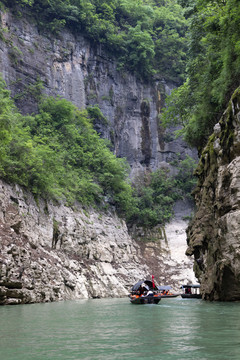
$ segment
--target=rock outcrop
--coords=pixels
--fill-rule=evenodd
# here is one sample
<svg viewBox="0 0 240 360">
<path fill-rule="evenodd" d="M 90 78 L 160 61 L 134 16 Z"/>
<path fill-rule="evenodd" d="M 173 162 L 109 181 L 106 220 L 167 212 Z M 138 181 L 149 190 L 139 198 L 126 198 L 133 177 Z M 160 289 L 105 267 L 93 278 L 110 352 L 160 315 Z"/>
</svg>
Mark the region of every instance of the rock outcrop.
<svg viewBox="0 0 240 360">
<path fill-rule="evenodd" d="M 199 179 L 198 185 L 195 191 L 195 197 L 197 208 L 196 214 L 187 232 L 188 249 L 186 254 L 195 256 L 195 273 L 201 284 L 201 291 L 205 299 L 216 300 L 240 300 L 240 181 L 240 90 L 238 89 L 232 97 L 228 107 L 219 123 L 215 125 L 214 132 L 210 138 L 207 145 L 203 151 L 196 173 Z"/>
<path fill-rule="evenodd" d="M 139 263 L 138 255 L 139 251 L 128 234 L 125 223 L 112 214 L 100 214 L 92 210 L 85 210 L 80 207 L 74 209 L 43 202 L 36 203 L 32 196 L 17 186 L 13 188 L 1 182 L 0 240 L 1 244 L 0 253 L 0 300 L 1 304 L 41 302 L 81 298 L 123 296 L 127 294 L 127 288 L 139 278 L 144 278 L 147 274 L 147 267 Z"/>
<path fill-rule="evenodd" d="M 99 213 L 91 208 L 87 210 L 78 205 L 72 208 L 41 201 L 36 202 L 31 194 L 17 186 L 13 187 L 0 181 L 0 304 L 15 304 L 56 301 L 65 299 L 108 297 L 119 297 L 128 295 L 132 285 L 140 279 L 150 278 L 153 272 L 159 284 L 168 283 L 178 289 L 183 281 L 189 281 L 193 275 L 192 262 L 185 255 L 177 259 L 171 252 L 171 246 L 168 242 L 168 237 L 158 233 L 158 238 L 153 242 L 144 243 L 140 241 L 140 245 L 129 236 L 125 222 L 117 217 L 114 213 Z M 181 239 L 177 236 L 178 230 L 172 236 L 178 240 L 178 246 L 185 243 L 186 238 Z"/>
<path fill-rule="evenodd" d="M 159 283 L 168 283 L 178 289 L 182 282 L 191 281 L 193 277 L 192 262 L 182 252 L 177 254 L 175 248 L 177 239 L 184 245 L 186 222 L 174 221 L 165 231 L 157 229 L 147 235 L 154 240 L 146 243 L 130 237 L 125 223 L 112 212 L 100 213 L 92 209 L 83 209 L 80 205 L 70 208 L 57 204 L 35 201 L 31 195 L 19 187 L 0 182 L 0 304 L 14 304 L 53 301 L 67 299 L 120 296 L 126 296 L 134 282 L 154 274 Z M 97 131 L 112 142 L 112 147 L 117 157 L 126 157 L 130 165 L 132 178 L 146 170 L 155 170 L 161 167 L 167 167 L 174 173 L 175 169 L 173 163 L 185 158 L 186 154 L 193 156 L 193 153 L 182 140 L 175 140 L 171 130 L 166 131 L 162 128 L 159 116 L 166 95 L 174 88 L 174 84 L 167 83 L 161 78 L 155 79 L 151 84 L 143 82 L 130 73 L 118 71 L 116 63 L 98 46 L 93 45 L 80 34 L 74 35 L 65 29 L 57 38 L 49 34 L 41 33 L 34 22 L 24 14 L 20 17 L 15 17 L 9 12 L 1 13 L 0 60 L 0 70 L 21 112 L 27 114 L 37 111 L 37 100 L 41 93 L 54 96 L 59 95 L 71 101 L 80 108 L 98 104 L 107 121 L 99 119 L 94 125 Z"/>
<path fill-rule="evenodd" d="M 93 45 L 80 34 L 74 35 L 65 29 L 58 37 L 54 37 L 50 34 L 39 33 L 39 30 L 32 20 L 25 16 L 18 18 L 9 13 L 1 13 L 2 38 L 0 36 L 0 70 L 20 110 L 26 114 L 36 111 L 36 100 L 40 92 L 40 81 L 43 86 L 43 92 L 49 95 L 59 95 L 71 101 L 79 108 L 83 108 L 97 104 L 106 118 L 106 121 L 100 119 L 95 124 L 96 130 L 104 137 L 111 141 L 115 154 L 119 157 L 125 157 L 131 167 L 131 178 L 147 169 L 155 170 L 163 166 L 173 169 L 172 163 L 185 158 L 187 154 L 193 157 L 193 151 L 180 139 L 176 140 L 172 134 L 172 129 L 166 131 L 162 128 L 159 116 L 166 96 L 174 88 L 174 84 L 164 82 L 164 76 L 149 83 L 144 83 L 131 73 L 124 71 L 118 71 L 116 62 L 103 51 L 101 46 Z"/>
</svg>

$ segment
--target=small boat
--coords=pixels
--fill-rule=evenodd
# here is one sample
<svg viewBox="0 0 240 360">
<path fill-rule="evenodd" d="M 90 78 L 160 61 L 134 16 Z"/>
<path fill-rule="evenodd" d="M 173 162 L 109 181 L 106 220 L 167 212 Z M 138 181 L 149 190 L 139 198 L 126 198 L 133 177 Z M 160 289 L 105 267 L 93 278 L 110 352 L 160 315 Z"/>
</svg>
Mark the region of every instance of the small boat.
<svg viewBox="0 0 240 360">
<path fill-rule="evenodd" d="M 162 299 L 163 298 L 174 298 L 180 295 L 181 294 L 174 294 L 171 292 L 172 288 L 172 287 L 168 285 L 163 285 L 165 286 L 157 286 L 157 289 L 160 291 Z"/>
<path fill-rule="evenodd" d="M 199 284 L 193 285 L 195 284 L 189 284 L 185 285 L 182 285 L 182 289 L 185 291 L 181 295 L 182 298 L 194 298 L 201 299 L 202 297 L 200 293 L 200 286 Z"/>
<path fill-rule="evenodd" d="M 152 296 L 147 295 L 149 296 L 140 295 L 142 296 L 136 295 L 130 295 L 130 302 L 133 304 L 158 304 L 162 298 L 161 295 L 158 295 L 156 294 Z"/>
<path fill-rule="evenodd" d="M 147 280 L 143 281 L 140 281 L 133 286 L 131 290 L 131 294 L 129 294 L 130 302 L 133 304 L 157 304 L 160 302 L 161 298 L 161 294 L 158 290 L 153 281 Z"/>
</svg>

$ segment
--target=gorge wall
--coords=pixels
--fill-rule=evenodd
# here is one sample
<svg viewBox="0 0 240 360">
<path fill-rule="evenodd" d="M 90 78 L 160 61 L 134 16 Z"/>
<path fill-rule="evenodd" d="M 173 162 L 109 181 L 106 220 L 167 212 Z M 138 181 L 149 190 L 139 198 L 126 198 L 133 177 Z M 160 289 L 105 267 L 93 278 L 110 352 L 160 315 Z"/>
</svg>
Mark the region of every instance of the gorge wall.
<svg viewBox="0 0 240 360">
<path fill-rule="evenodd" d="M 146 242 L 135 240 L 129 235 L 125 222 L 118 218 L 114 212 L 102 213 L 92 209 L 84 209 L 77 203 L 74 208 L 34 200 L 31 194 L 19 187 L 0 182 L 0 304 L 12 304 L 53 301 L 66 299 L 126 296 L 132 284 L 153 274 L 159 284 L 170 284 L 177 292 L 182 283 L 195 281 L 192 269 L 192 262 L 184 253 L 186 239 L 185 230 L 187 222 L 179 218 L 172 221 L 166 229 L 157 228 L 150 236 L 154 241 Z M 106 55 L 100 46 L 94 46 L 80 35 L 76 36 L 65 30 L 55 38 L 48 34 L 41 33 L 31 19 L 24 16 L 17 18 L 10 13 L 1 13 L 0 64 L 0 70 L 21 112 L 27 114 L 37 110 L 36 99 L 40 94 L 38 84 L 43 83 L 43 93 L 54 96 L 59 95 L 71 101 L 80 108 L 98 104 L 107 121 L 98 121 L 95 125 L 96 130 L 104 137 L 110 139 L 115 154 L 120 157 L 126 157 L 131 167 L 131 178 L 146 170 L 155 170 L 161 167 L 168 167 L 173 173 L 176 169 L 172 163 L 185 158 L 186 154 L 194 157 L 194 153 L 181 139 L 175 140 L 171 129 L 165 131 L 161 126 L 159 116 L 166 95 L 175 86 L 159 78 L 152 83 L 144 83 L 132 74 L 118 71 L 116 63 Z"/>
<path fill-rule="evenodd" d="M 56 205 L 42 201 L 36 202 L 30 193 L 17 186 L 11 186 L 1 181 L 0 182 L 0 304 L 17 304 L 75 299 L 83 298 L 118 297 L 127 296 L 133 284 L 142 279 L 150 279 L 153 273 L 158 284 L 171 284 L 174 290 L 179 292 L 180 285 L 187 281 L 191 282 L 193 278 L 192 261 L 181 251 L 176 254 L 176 250 L 180 247 L 185 249 L 186 237 L 183 228 L 187 225 L 182 220 L 171 229 L 166 229 L 166 233 L 156 232 L 155 240 L 147 243 L 134 241 L 129 235 L 125 222 L 117 217 L 113 212 L 100 213 L 92 209 L 87 210 L 76 204 L 74 208 Z"/>
<path fill-rule="evenodd" d="M 43 91 L 49 95 L 59 95 L 71 101 L 80 108 L 97 104 L 108 121 L 98 121 L 95 125 L 96 130 L 104 137 L 112 142 L 115 154 L 119 157 L 126 157 L 131 167 L 131 178 L 146 169 L 155 170 L 162 166 L 166 166 L 174 171 L 174 167 L 169 163 L 186 158 L 186 154 L 193 156 L 193 151 L 187 147 L 185 143 L 179 139 L 175 140 L 171 129 L 164 131 L 160 122 L 159 116 L 166 95 L 174 88 L 174 84 L 166 83 L 163 76 L 149 83 L 144 83 L 131 73 L 117 70 L 117 64 L 98 46 L 92 44 L 79 34 L 75 36 L 67 30 L 60 33 L 58 37 L 54 37 L 50 34 L 39 33 L 37 26 L 27 17 L 17 18 L 10 13 L 1 13 L 1 22 L 2 34 L 0 42 L 0 70 L 20 110 L 25 114 L 36 111 L 37 84 L 41 81 L 44 87 Z"/>
<path fill-rule="evenodd" d="M 210 138 L 207 145 L 203 151 L 196 173 L 199 179 L 198 185 L 195 191 L 195 199 L 197 207 L 197 212 L 192 222 L 187 231 L 188 248 L 187 253 L 194 256 L 195 260 L 195 273 L 201 284 L 201 291 L 205 299 L 216 300 L 240 300 L 240 189 L 240 91 L 238 88 L 232 97 L 228 107 L 219 123 L 215 125 L 214 132 Z"/>
</svg>

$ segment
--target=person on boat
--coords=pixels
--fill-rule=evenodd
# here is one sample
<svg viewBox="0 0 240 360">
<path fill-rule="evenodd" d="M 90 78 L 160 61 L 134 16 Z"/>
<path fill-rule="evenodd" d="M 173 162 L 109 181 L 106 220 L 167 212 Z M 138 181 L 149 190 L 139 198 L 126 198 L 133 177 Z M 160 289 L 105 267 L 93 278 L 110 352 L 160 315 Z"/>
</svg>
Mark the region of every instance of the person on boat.
<svg viewBox="0 0 240 360">
<path fill-rule="evenodd" d="M 153 291 L 149 290 L 148 291 L 145 296 L 153 296 Z"/>
<path fill-rule="evenodd" d="M 143 285 L 145 284 L 141 284 L 141 286 L 139 288 L 139 296 L 142 296 L 144 294 L 145 288 Z"/>
<path fill-rule="evenodd" d="M 161 293 L 164 295 L 169 295 L 169 291 L 167 290 L 165 290 Z"/>
</svg>

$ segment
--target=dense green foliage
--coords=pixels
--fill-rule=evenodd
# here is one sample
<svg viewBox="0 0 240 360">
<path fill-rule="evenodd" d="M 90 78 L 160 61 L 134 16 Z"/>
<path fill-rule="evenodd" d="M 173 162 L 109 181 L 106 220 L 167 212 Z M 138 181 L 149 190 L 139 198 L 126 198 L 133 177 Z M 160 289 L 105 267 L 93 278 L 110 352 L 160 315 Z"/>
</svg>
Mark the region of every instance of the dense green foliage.
<svg viewBox="0 0 240 360">
<path fill-rule="evenodd" d="M 5 6 L 11 7 L 22 6 L 34 16 L 40 28 L 57 33 L 63 26 L 68 26 L 73 32 L 81 32 L 91 40 L 104 45 L 111 55 L 117 58 L 119 69 L 125 68 L 144 78 L 148 78 L 156 73 L 161 74 L 162 78 L 182 83 L 185 71 L 186 45 L 185 33 L 187 28 L 187 23 L 183 15 L 183 10 L 176 0 L 79 0 L 1 0 Z"/>
<path fill-rule="evenodd" d="M 198 147 L 199 151 L 203 147 L 212 131 L 214 125 L 220 118 L 227 104 L 234 89 L 239 86 L 240 80 L 240 4 L 239 0 L 196 0 L 189 2 L 187 12 L 190 22 L 189 45 L 189 56 L 187 68 L 188 79 L 183 85 L 174 91 L 168 101 L 168 108 L 163 117 L 164 123 L 175 122 L 180 122 L 184 127 L 183 132 L 187 141 L 192 145 Z"/>
<path fill-rule="evenodd" d="M 187 158 L 180 163 L 177 177 L 173 179 L 165 171 L 159 171 L 152 173 L 143 180 L 138 180 L 133 188 L 127 181 L 128 167 L 123 159 L 116 158 L 109 149 L 105 140 L 101 139 L 92 126 L 95 116 L 103 116 L 97 106 L 81 112 L 71 103 L 65 99 L 49 97 L 44 99 L 40 102 L 38 114 L 30 116 L 23 116 L 16 109 L 8 91 L 5 87 L 5 83 L 1 79 L 0 86 L 0 138 L 1 142 L 0 153 L 0 177 L 9 182 L 17 183 L 29 189 L 36 197 L 40 196 L 46 199 L 54 199 L 71 205 L 77 200 L 84 205 L 115 206 L 118 213 L 126 218 L 129 224 L 136 223 L 140 226 L 152 227 L 158 224 L 162 224 L 169 220 L 172 215 L 172 207 L 175 200 L 190 193 L 193 186 L 192 171 L 195 165 L 191 158 Z"/>
<path fill-rule="evenodd" d="M 138 180 L 138 181 L 135 180 L 134 204 L 129 215 L 128 222 L 149 228 L 151 228 L 159 224 L 163 224 L 171 219 L 173 212 L 173 205 L 176 200 L 180 198 L 180 195 L 176 188 L 176 181 L 172 178 L 163 170 L 158 171 Z"/>
<path fill-rule="evenodd" d="M 131 209 L 127 214 L 127 219 L 129 224 L 137 224 L 144 227 L 151 228 L 159 224 L 163 224 L 169 221 L 172 217 L 174 213 L 173 210 L 173 206 L 176 201 L 177 200 L 189 197 L 196 184 L 196 180 L 193 176 L 193 172 L 196 167 L 195 161 L 188 156 L 184 160 L 180 161 L 178 167 L 178 174 L 174 177 L 169 175 L 166 170 L 161 169 L 147 175 L 143 178 L 135 179 L 134 184 L 133 200 Z"/>
<path fill-rule="evenodd" d="M 107 124 L 107 120 L 102 114 L 98 106 L 91 107 L 84 111 L 80 111 L 72 103 L 60 98 L 44 98 L 39 104 L 39 113 L 31 116 L 23 116 L 16 109 L 2 80 L 0 86 L 0 176 L 7 181 L 20 184 L 30 190 L 37 197 L 50 198 L 72 204 L 77 200 L 84 205 L 114 206 L 120 215 L 125 217 L 129 225 L 135 224 L 150 228 L 167 221 L 173 216 L 173 205 L 176 200 L 189 195 L 194 185 L 192 173 L 195 163 L 188 157 L 180 163 L 178 175 L 174 178 L 162 170 L 149 174 L 143 179 L 138 179 L 133 187 L 127 180 L 128 167 L 124 159 L 117 159 L 111 152 L 107 143 L 93 129 L 93 125 L 100 122 Z M 184 77 L 187 45 L 185 35 L 187 27 L 187 22 L 183 15 L 183 9 L 177 0 L 29 0 L 1 0 L 0 4 L 12 8 L 16 11 L 23 9 L 34 17 L 41 31 L 50 31 L 56 34 L 65 26 L 88 37 L 93 42 L 103 44 L 111 56 L 116 56 L 119 69 L 127 69 L 146 79 L 157 73 L 167 80 L 181 83 Z"/>
<path fill-rule="evenodd" d="M 24 186 L 33 192 L 36 197 L 40 195 L 46 198 L 53 198 L 71 203 L 76 200 L 86 204 L 103 203 L 106 199 L 121 211 L 126 211 L 131 197 L 131 187 L 126 181 L 128 167 L 122 159 L 117 159 L 108 148 L 104 140 L 93 130 L 92 121 L 87 111 L 80 111 L 71 103 L 64 99 L 45 98 L 39 105 L 39 114 L 32 116 L 22 116 L 16 109 L 2 81 L 1 83 L 0 95 L 1 123 L 0 136 L 1 140 L 0 157 L 0 175 L 7 180 Z"/>
<path fill-rule="evenodd" d="M 5 89 L 5 85 L 2 79 L 0 79 L 0 89 L 1 87 L 0 96 L 0 170 L 3 174 L 4 173 L 3 168 L 3 161 L 5 160 L 6 156 L 6 149 L 8 145 L 11 140 L 11 124 L 13 121 L 14 114 L 13 113 L 13 104 L 9 96 L 9 91 Z"/>
</svg>

